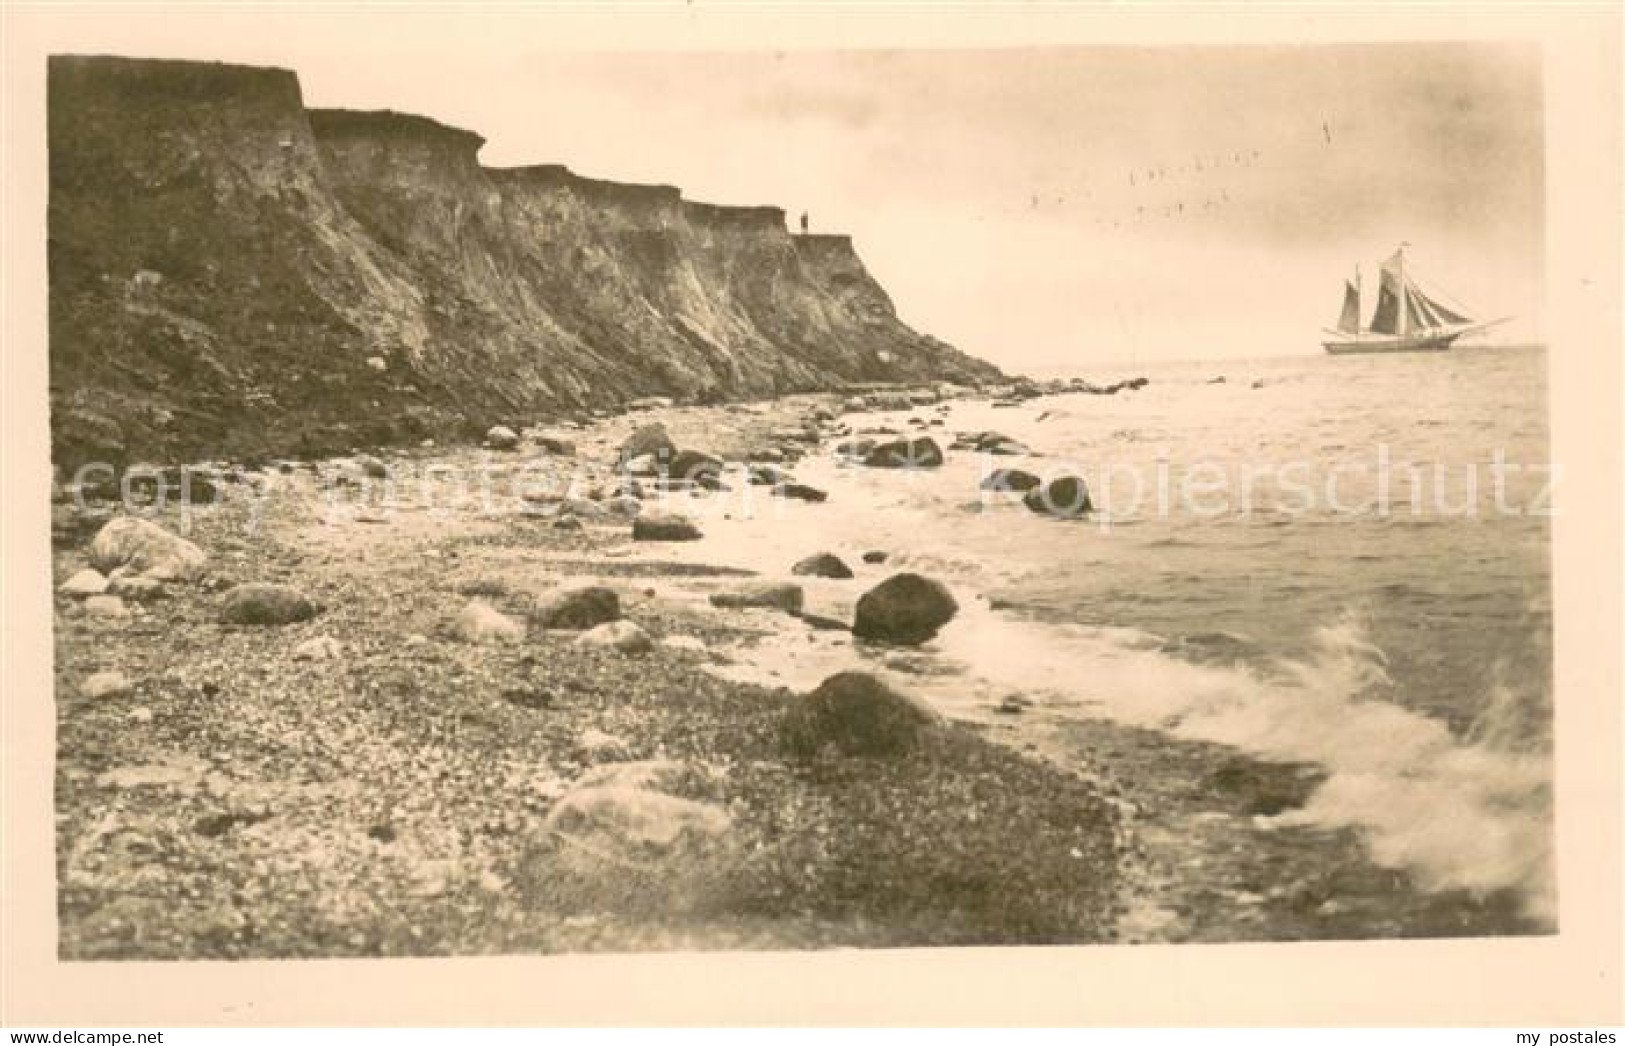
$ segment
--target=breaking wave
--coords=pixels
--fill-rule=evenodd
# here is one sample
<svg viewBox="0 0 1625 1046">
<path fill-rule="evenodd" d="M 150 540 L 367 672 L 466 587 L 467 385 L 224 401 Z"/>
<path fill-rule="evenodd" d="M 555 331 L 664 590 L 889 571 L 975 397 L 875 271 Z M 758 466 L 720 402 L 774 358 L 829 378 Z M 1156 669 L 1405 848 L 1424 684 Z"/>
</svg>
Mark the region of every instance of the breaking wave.
<svg viewBox="0 0 1625 1046">
<path fill-rule="evenodd" d="M 1480 699 L 1478 715 L 1463 736 L 1454 735 L 1445 722 L 1400 705 L 1386 656 L 1354 614 L 1317 629 L 1306 657 L 1257 663 L 1200 664 L 1170 656 L 1139 632 L 1016 622 L 974 608 L 942 635 L 945 653 L 984 680 L 986 689 L 1019 688 L 1061 707 L 1167 732 L 1176 737 L 1227 744 L 1260 759 L 1317 763 L 1328 775 L 1303 808 L 1279 815 L 1265 824 L 1359 830 L 1377 864 L 1407 872 L 1426 890 L 1463 889 L 1479 895 L 1515 890 L 1530 918 L 1554 920 L 1556 903 L 1550 831 L 1552 764 L 1545 742 L 1531 742 L 1530 711 L 1539 699 L 1499 681 Z"/>
</svg>

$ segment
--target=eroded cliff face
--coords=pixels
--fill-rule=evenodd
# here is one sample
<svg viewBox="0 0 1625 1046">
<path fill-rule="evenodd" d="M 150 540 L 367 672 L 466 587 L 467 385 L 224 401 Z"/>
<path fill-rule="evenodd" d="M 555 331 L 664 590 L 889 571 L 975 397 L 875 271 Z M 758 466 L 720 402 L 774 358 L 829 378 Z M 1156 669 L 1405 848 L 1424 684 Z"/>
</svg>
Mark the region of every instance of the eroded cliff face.
<svg viewBox="0 0 1625 1046">
<path fill-rule="evenodd" d="M 688 201 L 673 187 L 626 185 L 584 178 L 556 165 L 490 170 L 479 165 L 480 136 L 407 114 L 306 110 L 292 72 L 221 65 L 98 57 L 58 57 L 49 68 L 51 365 L 54 454 L 58 462 L 305 452 L 475 432 L 494 422 L 523 422 L 650 394 L 705 401 L 835 388 L 851 382 L 996 379 L 998 371 L 904 325 L 845 236 L 790 236 L 779 208 L 715 206 Z"/>
</svg>

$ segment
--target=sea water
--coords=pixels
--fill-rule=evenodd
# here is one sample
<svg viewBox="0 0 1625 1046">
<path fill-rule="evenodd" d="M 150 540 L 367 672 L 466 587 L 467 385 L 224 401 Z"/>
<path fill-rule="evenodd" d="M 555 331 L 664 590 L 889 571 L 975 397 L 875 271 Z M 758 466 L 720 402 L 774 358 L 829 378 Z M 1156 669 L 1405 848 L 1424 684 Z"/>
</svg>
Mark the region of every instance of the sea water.
<svg viewBox="0 0 1625 1046">
<path fill-rule="evenodd" d="M 848 415 L 849 423 L 931 434 L 946 447 L 956 431 L 996 430 L 1028 446 L 1030 458 L 951 452 L 943 467 L 897 471 L 860 467 L 825 452 L 796 466 L 797 478 L 831 491 L 827 504 L 790 506 L 752 495 L 704 511 L 707 536 L 721 540 L 729 561 L 777 577 L 803 555 L 830 550 L 860 570 L 859 581 L 807 580 L 810 610 L 848 615 L 862 589 L 900 569 L 945 581 L 962 607 L 958 617 L 919 653 L 899 653 L 834 634 L 787 629 L 737 652 L 732 674 L 800 688 L 849 666 L 892 674 L 952 713 L 973 714 L 1017 693 L 1050 715 L 1107 718 L 1187 738 L 1226 743 L 1257 757 L 1318 764 L 1328 776 L 1306 805 L 1281 821 L 1358 830 L 1376 862 L 1406 871 L 1422 888 L 1520 892 L 1529 915 L 1548 919 L 1555 904 L 1550 849 L 1552 680 L 1549 530 L 1555 483 L 1548 449 L 1544 350 L 1463 348 L 1449 353 L 1164 364 L 1089 370 L 1095 383 L 1145 375 L 1141 390 L 1043 397 L 1012 408 L 977 400 L 890 414 Z M 1017 496 L 979 491 L 981 477 L 1001 466 L 1086 478 L 1097 509 L 1086 521 L 1057 521 L 1029 511 Z M 888 552 L 884 566 L 861 565 L 865 550 Z"/>
</svg>

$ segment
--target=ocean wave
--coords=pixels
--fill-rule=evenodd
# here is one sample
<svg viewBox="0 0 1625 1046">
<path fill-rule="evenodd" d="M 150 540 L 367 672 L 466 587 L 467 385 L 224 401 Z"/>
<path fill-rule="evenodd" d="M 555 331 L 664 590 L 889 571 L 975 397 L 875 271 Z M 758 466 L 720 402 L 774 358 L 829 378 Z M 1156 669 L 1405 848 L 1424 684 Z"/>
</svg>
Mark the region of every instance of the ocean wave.
<svg viewBox="0 0 1625 1046">
<path fill-rule="evenodd" d="M 1483 711 L 1465 736 L 1455 736 L 1444 722 L 1401 706 L 1385 652 L 1370 639 L 1365 624 L 1353 615 L 1317 629 L 1306 656 L 1260 665 L 1235 657 L 1221 663 L 1187 660 L 1165 646 L 1125 645 L 1099 630 L 1001 620 L 974 613 L 943 632 L 943 653 L 964 665 L 968 678 L 955 684 L 995 692 L 1013 689 L 1049 695 L 1056 704 L 1083 704 L 1094 714 L 1196 740 L 1223 743 L 1263 759 L 1314 763 L 1327 771 L 1326 780 L 1303 808 L 1277 816 L 1272 824 L 1358 829 L 1375 862 L 1410 874 L 1424 889 L 1517 893 L 1531 919 L 1555 919 L 1550 819 L 1551 760 L 1545 746 L 1513 745 L 1515 739 L 1530 737 L 1530 715 L 1539 716 L 1539 698 L 1501 683 L 1480 701 Z"/>
</svg>

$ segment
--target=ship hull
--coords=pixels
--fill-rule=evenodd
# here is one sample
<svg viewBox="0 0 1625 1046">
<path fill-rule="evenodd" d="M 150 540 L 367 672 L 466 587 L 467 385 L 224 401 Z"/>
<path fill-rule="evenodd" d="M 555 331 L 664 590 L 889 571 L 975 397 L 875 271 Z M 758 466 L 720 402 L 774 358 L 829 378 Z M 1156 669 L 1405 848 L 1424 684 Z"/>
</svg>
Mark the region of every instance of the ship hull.
<svg viewBox="0 0 1625 1046">
<path fill-rule="evenodd" d="M 1459 331 L 1450 333 L 1417 338 L 1406 338 L 1375 336 L 1367 336 L 1353 339 L 1329 340 L 1322 343 L 1326 352 L 1334 355 L 1421 352 L 1437 352 L 1449 350 L 1456 339 L 1461 336 Z"/>
</svg>

